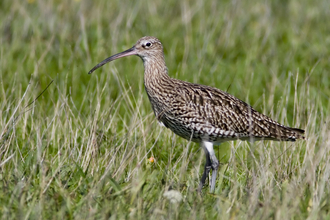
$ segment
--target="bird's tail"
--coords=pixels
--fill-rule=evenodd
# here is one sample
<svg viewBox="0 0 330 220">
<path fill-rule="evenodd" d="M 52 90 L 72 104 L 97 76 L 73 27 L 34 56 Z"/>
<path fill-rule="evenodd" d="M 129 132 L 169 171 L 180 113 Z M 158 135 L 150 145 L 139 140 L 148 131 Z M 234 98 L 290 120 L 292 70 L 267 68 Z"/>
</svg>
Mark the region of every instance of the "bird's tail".
<svg viewBox="0 0 330 220">
<path fill-rule="evenodd" d="M 297 139 L 301 139 L 305 140 L 304 133 L 305 131 L 301 129 L 297 128 L 293 128 L 284 126 L 280 126 L 277 130 L 275 135 L 281 140 L 286 141 L 295 141 Z"/>
</svg>

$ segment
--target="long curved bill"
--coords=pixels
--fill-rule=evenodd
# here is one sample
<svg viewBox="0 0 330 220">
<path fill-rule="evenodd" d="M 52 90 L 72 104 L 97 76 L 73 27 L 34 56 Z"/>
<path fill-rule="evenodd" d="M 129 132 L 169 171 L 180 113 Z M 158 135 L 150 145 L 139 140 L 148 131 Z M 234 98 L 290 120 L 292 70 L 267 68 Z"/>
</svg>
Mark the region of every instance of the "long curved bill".
<svg viewBox="0 0 330 220">
<path fill-rule="evenodd" d="M 133 47 L 129 49 L 120 53 L 119 53 L 107 58 L 101 62 L 91 69 L 88 73 L 89 74 L 93 73 L 95 70 L 104 65 L 107 63 L 119 58 L 132 55 L 137 55 L 137 53 L 135 49 L 135 47 Z"/>
</svg>

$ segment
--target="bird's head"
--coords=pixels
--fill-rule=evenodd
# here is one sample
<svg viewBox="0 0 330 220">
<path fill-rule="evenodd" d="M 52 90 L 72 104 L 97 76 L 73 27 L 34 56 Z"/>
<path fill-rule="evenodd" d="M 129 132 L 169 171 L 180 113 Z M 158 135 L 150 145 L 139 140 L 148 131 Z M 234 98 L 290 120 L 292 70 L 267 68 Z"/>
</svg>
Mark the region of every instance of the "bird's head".
<svg viewBox="0 0 330 220">
<path fill-rule="evenodd" d="M 98 68 L 106 64 L 107 63 L 119 58 L 132 55 L 136 55 L 140 57 L 145 62 L 158 56 L 163 56 L 163 47 L 161 43 L 157 38 L 148 36 L 145 36 L 138 40 L 136 44 L 131 48 L 127 50 L 109 57 L 98 64 L 89 71 L 89 75 L 93 72 Z"/>
</svg>

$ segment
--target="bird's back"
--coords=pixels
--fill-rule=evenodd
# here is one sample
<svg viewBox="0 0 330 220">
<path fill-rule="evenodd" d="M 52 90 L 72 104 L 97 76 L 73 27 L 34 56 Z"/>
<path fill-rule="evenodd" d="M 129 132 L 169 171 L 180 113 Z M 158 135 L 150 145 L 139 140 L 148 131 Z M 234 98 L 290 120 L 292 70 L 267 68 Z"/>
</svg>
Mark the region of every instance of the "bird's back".
<svg viewBox="0 0 330 220">
<path fill-rule="evenodd" d="M 155 113 L 159 121 L 178 135 L 186 139 L 198 142 L 204 141 L 221 142 L 238 139 L 247 140 L 260 140 L 264 139 L 273 140 L 294 141 L 297 139 L 305 139 L 302 135 L 304 131 L 300 129 L 287 127 L 258 112 L 246 103 L 231 95 L 218 89 L 212 87 L 186 82 L 171 78 L 168 78 L 168 82 L 163 84 L 159 95 L 148 94 Z"/>
</svg>

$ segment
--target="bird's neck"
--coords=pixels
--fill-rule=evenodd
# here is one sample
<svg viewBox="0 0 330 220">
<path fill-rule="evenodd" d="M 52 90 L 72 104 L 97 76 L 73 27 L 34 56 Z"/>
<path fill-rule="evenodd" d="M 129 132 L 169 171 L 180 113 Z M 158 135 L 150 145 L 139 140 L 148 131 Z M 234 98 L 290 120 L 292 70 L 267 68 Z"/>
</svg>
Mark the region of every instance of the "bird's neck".
<svg viewBox="0 0 330 220">
<path fill-rule="evenodd" d="M 160 56 L 147 58 L 144 58 L 143 61 L 145 70 L 144 75 L 144 83 L 147 90 L 154 90 L 156 86 L 157 87 L 160 86 L 165 83 L 165 84 L 169 82 L 171 79 L 168 74 L 167 68 L 165 62 L 164 56 Z"/>
<path fill-rule="evenodd" d="M 167 69 L 163 55 L 155 57 L 150 57 L 147 59 L 143 59 L 144 66 L 145 70 L 144 77 L 144 85 L 152 107 L 155 114 L 159 121 L 161 118 L 161 112 L 163 112 L 167 109 L 166 107 L 168 104 L 168 97 L 167 93 L 171 92 L 174 88 L 174 84 L 173 79 L 169 77 Z"/>
</svg>

